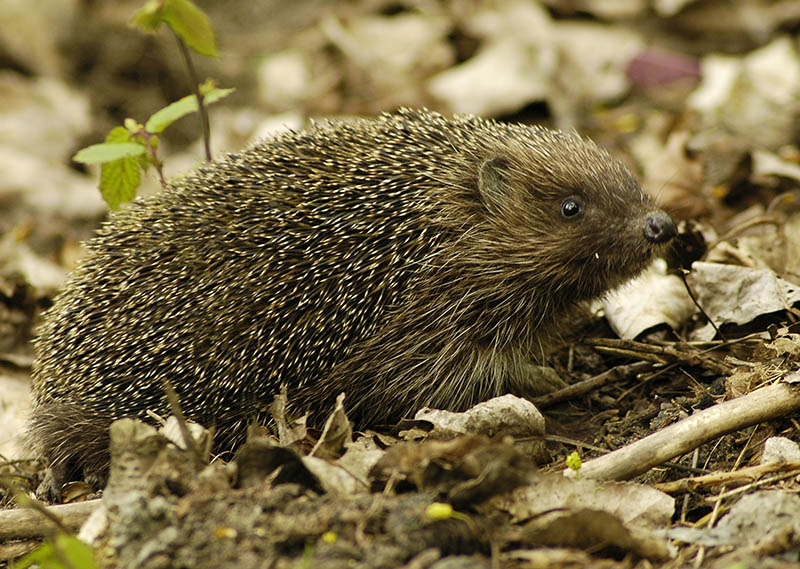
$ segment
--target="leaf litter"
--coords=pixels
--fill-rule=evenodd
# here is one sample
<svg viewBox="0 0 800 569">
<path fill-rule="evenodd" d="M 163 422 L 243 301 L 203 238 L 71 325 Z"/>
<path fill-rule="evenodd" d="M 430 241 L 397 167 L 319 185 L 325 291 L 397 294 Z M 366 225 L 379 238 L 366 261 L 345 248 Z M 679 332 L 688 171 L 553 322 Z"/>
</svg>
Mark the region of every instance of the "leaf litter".
<svg viewBox="0 0 800 569">
<path fill-rule="evenodd" d="M 731 567 L 796 563 L 800 551 L 796 404 L 800 354 L 796 307 L 800 273 L 800 218 L 796 215 L 800 183 L 800 60 L 796 35 L 800 14 L 796 2 L 644 0 L 398 2 L 372 0 L 323 9 L 313 1 L 288 9 L 207 7 L 228 52 L 202 69 L 243 94 L 212 118 L 215 148 L 238 149 L 253 135 L 302 125 L 308 117 L 372 113 L 407 105 L 541 122 L 587 134 L 628 162 L 649 192 L 686 225 L 680 238 L 692 244 L 623 289 L 576 327 L 576 337 L 548 361 L 552 373 L 571 387 L 590 381 L 592 389 L 542 407 L 547 423 L 524 403 L 494 400 L 463 414 L 426 410 L 393 431 L 350 433 L 344 397 L 323 433 L 308 430 L 300 418 L 285 418 L 278 399 L 271 428 L 257 430 L 235 459 L 207 464 L 147 426 L 122 425 L 109 486 L 81 533 L 106 566 L 566 567 Z M 65 1 L 54 18 L 49 7 L 35 3 L 23 14 L 6 5 L 0 13 L 21 23 L 0 30 L 3 70 L 0 202 L 0 382 L 2 425 L 14 425 L 15 437 L 0 441 L 4 456 L 27 458 L 18 442 L 25 405 L 18 377 L 29 369 L 31 330 L 104 210 L 94 187 L 97 172 L 78 172 L 66 161 L 75 149 L 127 116 L 145 117 L 164 105 L 163 92 L 186 93 L 182 75 L 161 38 L 143 39 L 122 31 L 134 4 L 93 10 Z M 164 139 L 175 173 L 196 164 L 192 127 L 176 123 L 178 136 Z M 154 88 L 146 81 L 128 83 L 124 72 L 137 64 L 142 77 L 174 77 Z M 10 460 L 3 471 L 34 480 L 38 471 Z M 577 450 L 584 465 L 563 475 L 567 455 Z M 431 506 L 445 502 L 453 511 L 444 519 L 430 517 Z M 58 34 L 29 35 L 58 21 Z M 0 516 L 0 536 L 18 524 Z M 595 381 L 614 370 L 627 370 L 612 381 Z M 73 501 L 92 490 L 70 489 Z M 129 59 L 149 49 L 147 61 Z M 592 341 L 618 336 L 622 343 Z"/>
</svg>

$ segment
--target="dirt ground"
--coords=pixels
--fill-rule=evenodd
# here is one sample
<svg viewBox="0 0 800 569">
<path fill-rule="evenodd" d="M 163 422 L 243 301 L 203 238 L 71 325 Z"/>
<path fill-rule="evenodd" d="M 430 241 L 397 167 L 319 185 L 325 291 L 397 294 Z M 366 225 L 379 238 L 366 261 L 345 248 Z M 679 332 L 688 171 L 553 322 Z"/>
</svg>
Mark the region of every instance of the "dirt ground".
<svg viewBox="0 0 800 569">
<path fill-rule="evenodd" d="M 275 399 L 272 419 L 229 461 L 208 455 L 210 433 L 196 426 L 190 441 L 174 417 L 162 431 L 127 419 L 111 427 L 111 478 L 100 499 L 91 486 L 78 482 L 64 489 L 50 514 L 92 547 L 93 560 L 74 564 L 68 549 L 55 547 L 51 567 L 151 567 L 665 568 L 800 567 L 800 373 L 800 105 L 800 3 L 794 1 L 652 0 L 263 1 L 200 2 L 217 34 L 219 58 L 193 57 L 200 76 L 237 91 L 211 108 L 211 147 L 215 157 L 287 128 L 302 129 L 311 119 L 373 115 L 407 106 L 576 130 L 625 161 L 651 196 L 679 223 L 679 235 L 667 255 L 631 284 L 591 307 L 587 318 L 545 362 L 569 387 L 530 401 L 506 395 L 462 414 L 425 410 L 390 430 L 351 432 L 346 397 L 320 432 L 284 416 L 285 399 Z M 35 326 L 109 210 L 97 190 L 98 169 L 70 161 L 78 149 L 98 142 L 130 116 L 140 121 L 191 91 L 176 42 L 165 30 L 147 36 L 127 25 L 141 1 L 0 2 L 0 241 L 0 499 L 0 565 L 21 558 L 57 531 L 41 505 L 19 504 L 40 485 L 45 471 L 24 444 Z M 165 131 L 160 150 L 168 177 L 192 170 L 204 156 L 197 117 L 191 114 Z M 142 195 L 159 191 L 153 171 L 143 178 Z"/>
</svg>

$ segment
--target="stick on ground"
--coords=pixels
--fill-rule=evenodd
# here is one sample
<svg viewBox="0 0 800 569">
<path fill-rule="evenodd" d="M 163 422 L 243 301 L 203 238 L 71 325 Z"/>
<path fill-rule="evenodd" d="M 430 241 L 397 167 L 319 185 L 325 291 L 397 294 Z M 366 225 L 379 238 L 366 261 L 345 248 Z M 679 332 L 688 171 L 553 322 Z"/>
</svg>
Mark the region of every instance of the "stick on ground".
<svg viewBox="0 0 800 569">
<path fill-rule="evenodd" d="M 797 384 L 778 383 L 754 391 L 746 395 L 719 404 L 704 410 L 632 444 L 598 458 L 585 462 L 580 469 L 580 476 L 594 479 L 617 480 L 627 480 L 645 472 L 651 468 L 690 451 L 702 444 L 719 436 L 800 410 L 800 388 Z M 566 469 L 565 475 L 574 477 L 576 472 Z"/>
</svg>

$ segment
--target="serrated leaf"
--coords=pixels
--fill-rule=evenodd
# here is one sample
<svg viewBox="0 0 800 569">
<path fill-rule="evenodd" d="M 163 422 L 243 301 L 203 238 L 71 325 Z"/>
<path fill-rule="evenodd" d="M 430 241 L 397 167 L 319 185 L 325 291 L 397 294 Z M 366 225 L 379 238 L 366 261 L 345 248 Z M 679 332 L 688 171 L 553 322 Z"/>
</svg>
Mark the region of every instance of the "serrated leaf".
<svg viewBox="0 0 800 569">
<path fill-rule="evenodd" d="M 132 142 L 133 140 L 131 133 L 125 126 L 119 126 L 112 129 L 107 135 L 104 142 L 107 143 L 117 143 Z"/>
<path fill-rule="evenodd" d="M 190 47 L 202 55 L 213 57 L 218 56 L 214 31 L 207 15 L 190 0 L 165 0 L 163 7 L 163 20 L 169 25 L 173 32 L 177 35 Z"/>
<path fill-rule="evenodd" d="M 197 101 L 195 95 L 188 95 L 174 102 L 153 114 L 146 123 L 145 128 L 149 133 L 160 133 L 177 120 L 198 110 Z M 214 89 L 203 97 L 204 105 L 211 104 L 229 95 L 235 89 Z"/>
<path fill-rule="evenodd" d="M 127 142 L 123 143 L 105 143 L 92 145 L 77 152 L 72 159 L 77 162 L 88 164 L 107 163 L 124 158 L 137 156 L 146 152 L 146 148 L 142 145 L 134 142 Z"/>
<path fill-rule="evenodd" d="M 103 164 L 101 168 L 100 183 L 100 190 L 103 197 L 111 209 L 119 209 L 120 204 L 132 200 L 140 183 L 140 170 L 138 158 L 129 157 Z"/>
<path fill-rule="evenodd" d="M 137 157 L 136 158 L 138 164 L 141 170 L 145 172 L 154 164 L 154 160 L 150 154 L 144 154 Z"/>
<path fill-rule="evenodd" d="M 143 7 L 136 11 L 130 23 L 132 27 L 136 28 L 145 33 L 155 33 L 163 22 L 162 2 L 158 0 L 149 0 Z"/>
</svg>

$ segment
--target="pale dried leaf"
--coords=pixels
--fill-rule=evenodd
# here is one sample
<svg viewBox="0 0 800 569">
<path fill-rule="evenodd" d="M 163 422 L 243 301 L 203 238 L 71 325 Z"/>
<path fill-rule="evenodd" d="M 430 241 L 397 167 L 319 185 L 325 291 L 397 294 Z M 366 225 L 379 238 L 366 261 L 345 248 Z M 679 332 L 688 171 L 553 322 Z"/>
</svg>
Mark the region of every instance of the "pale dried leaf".
<svg viewBox="0 0 800 569">
<path fill-rule="evenodd" d="M 31 406 L 29 382 L 24 379 L 4 372 L 0 374 L 0 423 L 3 427 L 0 431 L 0 456 L 10 460 L 23 458 L 30 455 L 30 451 L 26 447 L 23 439 Z"/>
<path fill-rule="evenodd" d="M 434 76 L 428 83 L 428 92 L 455 112 L 491 116 L 514 112 L 531 102 L 544 100 L 548 92 L 548 86 L 554 63 L 552 51 L 546 48 L 522 44 L 519 40 L 513 38 L 487 44 L 474 56 L 462 64 Z"/>
<path fill-rule="evenodd" d="M 773 271 L 766 269 L 759 269 L 715 263 L 695 262 L 688 278 L 700 305 L 717 326 L 727 323 L 744 324 L 761 315 L 783 310 L 800 300 L 800 287 L 777 276 Z M 698 338 L 711 339 L 715 333 L 712 327 L 709 325 L 695 333 Z"/>
<path fill-rule="evenodd" d="M 730 56 L 710 55 L 702 60 L 703 80 L 688 101 L 688 108 L 695 112 L 700 123 L 711 130 L 721 127 L 746 138 L 754 144 L 773 149 L 795 141 L 797 120 L 800 115 L 800 57 L 794 44 L 788 37 L 779 37 L 767 45 L 742 58 Z"/>
<path fill-rule="evenodd" d="M 624 523 L 650 529 L 663 528 L 669 526 L 674 510 L 674 498 L 647 485 L 615 482 L 607 482 L 585 479 L 571 479 L 558 474 L 547 474 L 538 479 L 535 485 L 517 489 L 511 495 L 495 498 L 494 503 L 510 513 L 515 520 L 520 521 L 539 515 L 550 510 L 572 508 L 578 505 L 594 510 L 601 510 L 614 515 Z"/>
<path fill-rule="evenodd" d="M 508 394 L 479 404 L 462 413 L 425 408 L 416 413 L 414 421 L 425 421 L 434 426 L 429 436 L 436 438 L 466 433 L 493 436 L 500 434 L 515 436 L 541 436 L 544 432 L 544 418 L 535 406 L 528 400 Z"/>
<path fill-rule="evenodd" d="M 776 176 L 791 179 L 796 181 L 800 181 L 800 165 L 783 159 L 779 157 L 774 153 L 759 149 L 754 149 L 751 154 L 752 158 L 752 174 L 754 177 L 759 176 Z"/>
<path fill-rule="evenodd" d="M 365 492 L 369 490 L 369 486 L 365 486 L 364 481 L 359 479 L 354 476 L 346 469 L 336 464 L 323 459 L 311 456 L 305 456 L 300 459 L 305 467 L 315 478 L 324 491 L 338 497 L 351 496 L 359 492 Z"/>
<path fill-rule="evenodd" d="M 352 442 L 352 426 L 346 415 L 344 408 L 345 393 L 342 393 L 337 396 L 334 409 L 327 419 L 319 439 L 309 455 L 319 458 L 334 458 L 338 457 L 343 453 L 343 449 Z"/>
<path fill-rule="evenodd" d="M 663 560 L 669 557 L 666 539 L 653 535 L 649 532 L 627 527 L 611 514 L 603 511 L 581 508 L 562 511 L 551 511 L 533 519 L 524 526 L 523 533 L 527 542 L 550 546 L 573 547 L 593 550 L 606 547 L 612 547 L 625 551 L 629 551 L 646 558 L 656 560 Z"/>
<path fill-rule="evenodd" d="M 633 339 L 646 330 L 661 324 L 666 324 L 676 330 L 695 312 L 696 308 L 683 283 L 677 276 L 666 274 L 666 263 L 662 260 L 657 260 L 641 275 L 608 295 L 601 305 L 609 324 L 620 338 Z"/>
<path fill-rule="evenodd" d="M 668 532 L 670 537 L 684 542 L 710 546 L 734 546 L 741 547 L 755 544 L 772 532 L 779 532 L 788 527 L 795 535 L 800 534 L 800 497 L 789 492 L 771 491 L 762 491 L 743 496 L 720 521 L 716 527 L 706 529 L 674 528 Z"/>
</svg>

